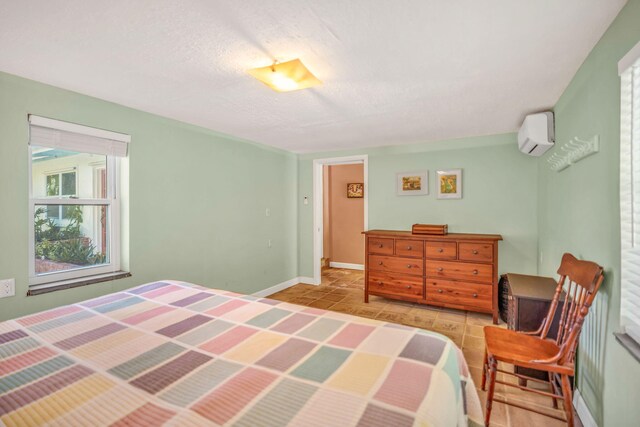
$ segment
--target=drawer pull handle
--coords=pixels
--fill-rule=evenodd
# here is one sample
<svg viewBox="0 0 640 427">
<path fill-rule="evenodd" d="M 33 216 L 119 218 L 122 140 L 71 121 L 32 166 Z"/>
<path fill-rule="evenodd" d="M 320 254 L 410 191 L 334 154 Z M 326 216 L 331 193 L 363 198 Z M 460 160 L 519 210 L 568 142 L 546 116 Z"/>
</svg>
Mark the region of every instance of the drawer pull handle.
<svg viewBox="0 0 640 427">
<path fill-rule="evenodd" d="M 412 246 L 407 246 L 407 250 L 412 250 Z"/>
<path fill-rule="evenodd" d="M 476 254 L 477 256 L 478 252 L 477 250 L 473 250 L 472 252 L 475 256 Z"/>
<path fill-rule="evenodd" d="M 475 298 L 477 298 L 478 294 L 476 293 L 474 293 L 473 296 Z"/>
<path fill-rule="evenodd" d="M 382 248 L 385 246 L 383 244 L 378 244 L 380 245 L 377 247 Z"/>
<path fill-rule="evenodd" d="M 412 268 L 412 265 L 411 264 L 407 264 L 407 268 L 410 268 L 408 269 Z"/>
<path fill-rule="evenodd" d="M 410 289 L 413 287 L 411 285 L 407 285 L 406 288 L 406 289 Z"/>
<path fill-rule="evenodd" d="M 438 293 L 443 293 L 443 290 L 442 289 L 438 289 Z"/>
<path fill-rule="evenodd" d="M 478 270 L 476 268 L 474 271 L 473 269 L 473 274 L 476 275 L 478 274 Z"/>
<path fill-rule="evenodd" d="M 437 271 L 442 272 L 443 270 L 443 268 L 442 267 L 438 267 L 437 270 Z"/>
<path fill-rule="evenodd" d="M 438 251 L 440 253 L 444 252 L 443 251 L 443 248 L 438 248 L 437 252 Z"/>
<path fill-rule="evenodd" d="M 381 280 L 380 282 L 379 280 L 378 285 L 383 286 L 384 284 Z"/>
<path fill-rule="evenodd" d="M 378 265 L 383 265 L 383 263 L 384 262 L 380 261 L 379 260 Z"/>
</svg>

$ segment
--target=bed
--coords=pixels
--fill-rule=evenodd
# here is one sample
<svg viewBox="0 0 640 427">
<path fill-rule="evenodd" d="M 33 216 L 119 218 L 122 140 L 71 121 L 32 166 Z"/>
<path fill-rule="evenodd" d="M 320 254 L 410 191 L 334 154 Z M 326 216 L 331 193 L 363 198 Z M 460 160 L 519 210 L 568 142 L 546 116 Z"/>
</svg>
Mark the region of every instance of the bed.
<svg viewBox="0 0 640 427">
<path fill-rule="evenodd" d="M 479 399 L 462 353 L 447 337 L 428 331 L 175 281 L 160 281 L 79 303 L 0 323 L 0 424 L 20 426 L 35 425 L 66 426 L 130 425 L 239 426 L 452 426 L 483 425 Z"/>
</svg>

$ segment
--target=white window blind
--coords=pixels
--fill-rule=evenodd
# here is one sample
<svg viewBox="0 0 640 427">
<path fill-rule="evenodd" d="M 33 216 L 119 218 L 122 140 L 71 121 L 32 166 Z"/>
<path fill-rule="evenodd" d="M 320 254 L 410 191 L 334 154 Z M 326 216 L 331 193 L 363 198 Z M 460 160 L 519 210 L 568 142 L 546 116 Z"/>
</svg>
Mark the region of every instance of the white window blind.
<svg viewBox="0 0 640 427">
<path fill-rule="evenodd" d="M 640 42 L 619 63 L 619 70 L 621 78 L 621 130 L 620 153 L 620 195 L 621 231 L 621 324 L 626 334 L 640 344 Z"/>
<path fill-rule="evenodd" d="M 41 146 L 70 151 L 121 157 L 126 157 L 131 136 L 114 132 L 41 117 L 30 114 L 29 118 L 30 126 L 30 136 L 29 143 L 33 146 Z"/>
</svg>

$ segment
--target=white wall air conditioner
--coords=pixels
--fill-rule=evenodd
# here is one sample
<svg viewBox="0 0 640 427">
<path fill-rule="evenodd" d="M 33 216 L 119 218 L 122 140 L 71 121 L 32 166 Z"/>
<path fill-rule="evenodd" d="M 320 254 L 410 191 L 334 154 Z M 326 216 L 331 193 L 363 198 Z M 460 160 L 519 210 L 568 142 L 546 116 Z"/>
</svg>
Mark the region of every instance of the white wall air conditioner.
<svg viewBox="0 0 640 427">
<path fill-rule="evenodd" d="M 554 120 L 553 112 L 544 112 L 526 116 L 522 125 L 518 133 L 518 145 L 521 152 L 532 156 L 540 156 L 553 146 L 555 141 Z"/>
</svg>

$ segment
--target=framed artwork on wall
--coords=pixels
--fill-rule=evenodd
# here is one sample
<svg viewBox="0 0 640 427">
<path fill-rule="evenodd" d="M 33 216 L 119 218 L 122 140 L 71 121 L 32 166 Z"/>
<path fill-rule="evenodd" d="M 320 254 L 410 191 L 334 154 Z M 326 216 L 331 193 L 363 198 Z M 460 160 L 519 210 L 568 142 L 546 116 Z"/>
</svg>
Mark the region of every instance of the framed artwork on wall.
<svg viewBox="0 0 640 427">
<path fill-rule="evenodd" d="M 462 199 L 462 169 L 450 169 L 448 170 L 440 170 L 436 172 L 437 180 L 437 199 Z"/>
<path fill-rule="evenodd" d="M 350 198 L 363 198 L 364 192 L 364 184 L 362 183 L 348 183 L 347 186 L 347 197 Z"/>
<path fill-rule="evenodd" d="M 428 195 L 428 171 L 421 171 L 419 172 L 402 172 L 396 174 L 397 186 L 397 195 L 407 196 L 408 195 Z"/>
</svg>

